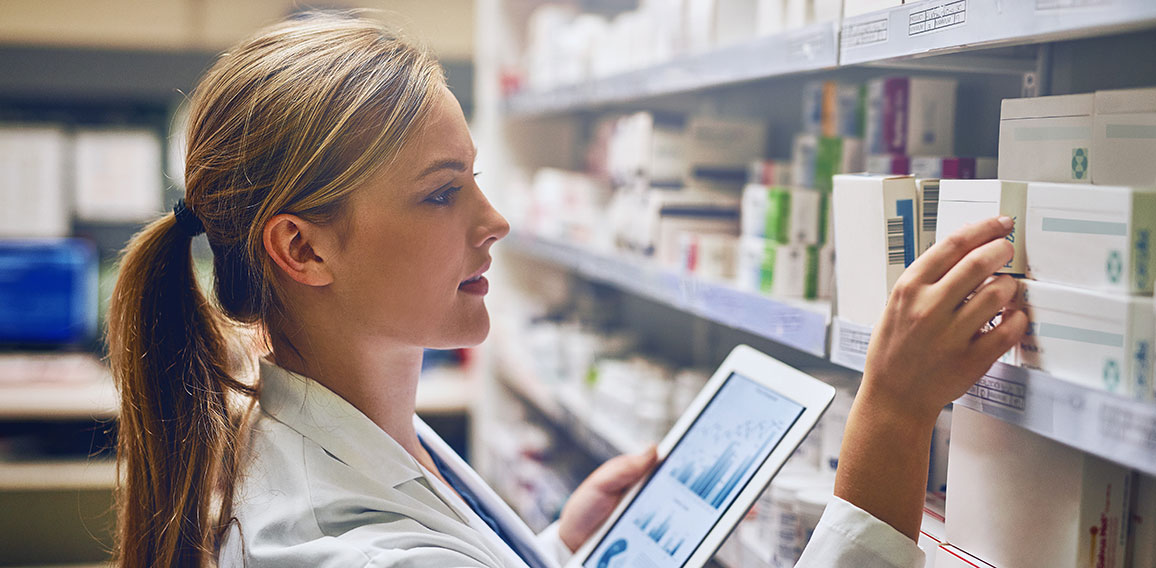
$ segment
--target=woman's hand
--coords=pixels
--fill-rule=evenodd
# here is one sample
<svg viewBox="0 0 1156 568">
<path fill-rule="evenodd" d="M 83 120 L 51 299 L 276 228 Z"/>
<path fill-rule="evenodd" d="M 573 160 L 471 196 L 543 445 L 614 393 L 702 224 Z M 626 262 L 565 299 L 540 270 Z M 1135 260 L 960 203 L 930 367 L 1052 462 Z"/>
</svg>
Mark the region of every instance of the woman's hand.
<svg viewBox="0 0 1156 568">
<path fill-rule="evenodd" d="M 650 471 L 657 460 L 656 448 L 652 447 L 639 454 L 618 456 L 608 461 L 595 470 L 575 491 L 566 504 L 561 514 L 559 524 L 559 535 L 563 542 L 572 552 L 577 550 L 609 516 L 627 491 Z"/>
<path fill-rule="evenodd" d="M 931 433 L 941 408 L 965 393 L 1024 333 L 1029 319 L 1012 305 L 1019 284 L 1009 276 L 991 276 L 1011 258 L 1014 249 L 1005 239 L 1012 229 L 1012 219 L 1004 217 L 966 226 L 929 249 L 906 270 L 893 290 L 883 316 L 873 329 L 862 383 L 848 419 L 837 472 L 836 495 L 875 516 L 915 540 L 918 536 L 926 487 Z M 986 326 L 1002 309 L 1002 322 L 986 330 Z"/>
</svg>

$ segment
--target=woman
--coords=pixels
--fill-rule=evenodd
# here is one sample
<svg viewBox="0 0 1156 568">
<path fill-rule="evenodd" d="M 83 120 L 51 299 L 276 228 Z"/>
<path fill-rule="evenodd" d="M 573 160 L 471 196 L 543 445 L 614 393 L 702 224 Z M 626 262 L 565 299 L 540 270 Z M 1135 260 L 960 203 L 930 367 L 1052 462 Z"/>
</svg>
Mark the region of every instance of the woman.
<svg viewBox="0 0 1156 568">
<path fill-rule="evenodd" d="M 110 360 L 123 397 L 118 454 L 125 474 L 119 500 L 118 562 L 124 566 L 444 566 L 545 566 L 564 561 L 606 518 L 627 488 L 645 475 L 656 459 L 653 452 L 610 460 L 578 488 L 555 525 L 533 543 L 522 527 L 497 522 L 502 504 L 413 414 L 423 349 L 471 346 L 485 339 L 490 324 L 484 303 L 491 246 L 508 232 L 508 224 L 489 204 L 473 178 L 474 149 L 464 118 L 435 60 L 377 24 L 354 16 L 314 15 L 272 27 L 222 56 L 201 82 L 192 102 L 186 164 L 186 200 L 133 238 L 126 251 L 109 315 Z M 919 557 L 912 540 L 918 531 L 930 434 L 938 409 L 963 392 L 1022 332 L 1024 316 L 1009 312 L 992 332 L 976 332 L 1013 296 L 1014 282 L 996 279 L 960 305 L 1010 255 L 1005 226 L 993 220 L 949 238 L 906 272 L 877 331 L 860 395 L 850 420 L 834 505 L 814 543 L 820 554 L 804 563 L 854 562 L 876 552 L 892 566 Z M 256 385 L 238 379 L 244 359 L 230 347 L 236 323 L 260 329 L 268 347 Z M 204 230 L 214 252 L 214 302 L 204 299 L 191 274 L 190 239 Z M 849 529 L 883 544 L 865 548 Z"/>
</svg>

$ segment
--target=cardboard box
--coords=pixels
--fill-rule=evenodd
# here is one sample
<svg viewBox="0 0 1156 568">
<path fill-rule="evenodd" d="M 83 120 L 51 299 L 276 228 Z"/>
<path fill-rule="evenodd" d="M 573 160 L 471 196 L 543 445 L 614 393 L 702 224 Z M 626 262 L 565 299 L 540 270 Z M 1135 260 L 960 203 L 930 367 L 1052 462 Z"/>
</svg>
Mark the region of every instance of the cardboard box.
<svg viewBox="0 0 1156 568">
<path fill-rule="evenodd" d="M 757 121 L 695 117 L 689 120 L 686 129 L 686 184 L 691 187 L 715 189 L 739 189 L 746 182 L 748 165 L 753 161 L 764 156 L 767 133 L 766 124 Z"/>
<path fill-rule="evenodd" d="M 867 85 L 866 128 L 867 154 L 892 154 L 949 156 L 954 154 L 954 131 L 956 90 L 957 82 L 952 79 L 934 79 L 914 77 L 889 77 L 871 80 Z"/>
<path fill-rule="evenodd" d="M 23 127 L 5 126 L 0 129 L 0 228 L 0 237 L 64 237 L 71 232 L 71 207 L 68 200 L 64 180 L 67 140 L 62 130 L 46 127 Z"/>
<path fill-rule="evenodd" d="M 1027 184 L 1023 182 L 996 180 L 941 180 L 940 184 L 936 228 L 936 240 L 942 240 L 965 225 L 975 223 L 991 217 L 1007 216 L 1016 221 L 1012 233 L 1005 237 L 1015 246 L 1013 259 L 997 272 L 1020 275 L 1025 274 L 1027 265 L 1025 251 L 1024 227 L 1027 193 Z"/>
<path fill-rule="evenodd" d="M 1137 188 L 1067 184 L 1031 183 L 1028 189 L 1027 209 L 1026 248 L 1029 274 L 1035 279 L 1119 293 L 1152 295 L 1156 273 L 1156 257 L 1153 253 L 1153 240 L 1156 236 L 1156 188 Z"/>
<path fill-rule="evenodd" d="M 986 563 L 979 559 L 956 547 L 949 544 L 941 544 L 936 550 L 928 554 L 934 557 L 934 568 L 995 568 L 990 564 Z"/>
<path fill-rule="evenodd" d="M 1153 388 L 1153 353 L 1156 328 L 1152 298 L 1111 294 L 1037 281 L 1024 281 L 1021 300 L 1030 319 L 1029 329 L 1018 345 L 1020 365 L 1044 371 L 1060 379 L 1142 400 L 1156 400 Z"/>
<path fill-rule="evenodd" d="M 1093 152 L 1097 160 L 1097 168 L 1092 173 L 1092 183 L 1112 185 L 1156 185 L 1156 129 L 1156 88 L 1100 91 L 1095 92 L 1095 109 L 1093 143 Z"/>
<path fill-rule="evenodd" d="M 1093 125 L 1094 97 L 1092 93 L 1002 100 L 999 140 L 998 178 L 1011 180 L 1090 183 L 1094 174 Z"/>
<path fill-rule="evenodd" d="M 815 245 L 822 244 L 824 236 L 823 215 L 825 202 L 821 193 L 815 190 L 763 186 L 749 183 L 744 190 L 742 201 L 742 232 L 744 236 L 761 237 L 781 243 L 790 243 Z"/>
<path fill-rule="evenodd" d="M 836 304 L 839 317 L 864 326 L 872 326 L 882 314 L 892 287 L 905 268 L 914 260 L 917 246 L 916 203 L 916 186 L 914 178 L 861 175 L 836 175 L 834 179 L 833 208 L 836 278 L 838 282 L 852 285 L 836 285 Z"/>
<path fill-rule="evenodd" d="M 940 179 L 916 179 L 917 192 L 919 227 L 917 256 L 923 254 L 935 243 L 938 223 L 938 207 L 940 191 Z"/>
<path fill-rule="evenodd" d="M 1133 478 L 1131 470 L 1047 439 L 1022 428 L 961 406 L 953 411 L 946 509 L 946 541 L 983 561 L 999 567 L 1098 568 L 1124 568 L 1126 532 Z"/>
<path fill-rule="evenodd" d="M 690 191 L 650 190 L 645 201 L 645 213 L 639 221 L 641 242 L 635 245 L 641 252 L 655 255 L 663 265 L 676 266 L 681 262 L 681 232 L 733 235 L 738 237 L 740 229 L 739 200 L 711 193 Z"/>
<path fill-rule="evenodd" d="M 741 289 L 761 292 L 775 297 L 796 298 L 813 298 L 817 297 L 818 267 L 818 247 L 798 244 L 782 244 L 754 237 L 743 237 L 740 244 L 737 284 Z"/>
</svg>

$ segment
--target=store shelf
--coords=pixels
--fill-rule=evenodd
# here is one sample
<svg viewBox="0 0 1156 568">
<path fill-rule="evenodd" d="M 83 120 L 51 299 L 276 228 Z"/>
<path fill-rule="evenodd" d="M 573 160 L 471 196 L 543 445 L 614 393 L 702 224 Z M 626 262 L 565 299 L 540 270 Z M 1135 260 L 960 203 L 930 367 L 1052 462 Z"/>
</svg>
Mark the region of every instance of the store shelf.
<svg viewBox="0 0 1156 568">
<path fill-rule="evenodd" d="M 927 0 L 905 4 L 888 10 L 843 19 L 840 39 L 839 65 L 851 65 L 885 61 L 921 55 L 954 52 L 989 46 L 1015 45 L 1116 33 L 1156 26 L 1156 4 L 1150 0 L 1044 0 L 1024 1 L 988 0 Z"/>
<path fill-rule="evenodd" d="M 117 413 L 118 398 L 110 372 L 95 356 L 83 353 L 47 354 L 15 353 L 0 355 L 0 420 L 85 420 L 114 418 Z"/>
<path fill-rule="evenodd" d="M 416 403 L 416 411 L 421 414 L 460 414 L 468 412 L 471 403 L 475 396 L 475 382 L 463 370 L 448 368 L 435 368 L 423 373 L 418 385 Z"/>
<path fill-rule="evenodd" d="M 738 290 L 729 285 L 706 281 L 657 266 L 651 262 L 610 253 L 598 253 L 568 244 L 522 234 L 511 234 L 504 245 L 515 251 L 574 271 L 587 278 L 613 285 L 621 289 L 720 324 L 745 331 L 820 357 L 826 356 L 828 322 L 830 318 L 830 306 L 827 302 L 774 299 L 762 295 Z"/>
<path fill-rule="evenodd" d="M 1006 421 L 1061 443 L 1152 475 L 1156 475 L 1156 405 L 1130 399 L 1056 378 L 1045 373 L 997 362 L 967 394 L 955 403 Z M 836 317 L 832 324 L 831 358 L 833 362 L 862 372 L 870 329 L 847 322 Z"/>
<path fill-rule="evenodd" d="M 542 92 L 524 92 L 508 97 L 504 111 L 510 116 L 530 116 L 579 110 L 606 104 L 623 102 L 676 93 L 706 89 L 777 76 L 836 67 L 838 23 L 827 22 L 696 55 L 683 57 L 652 67 Z"/>
<path fill-rule="evenodd" d="M 0 462 L 0 491 L 48 491 L 71 490 L 110 490 L 115 486 L 116 476 L 116 465 L 112 459 L 87 459 L 61 460 L 24 462 Z"/>
</svg>

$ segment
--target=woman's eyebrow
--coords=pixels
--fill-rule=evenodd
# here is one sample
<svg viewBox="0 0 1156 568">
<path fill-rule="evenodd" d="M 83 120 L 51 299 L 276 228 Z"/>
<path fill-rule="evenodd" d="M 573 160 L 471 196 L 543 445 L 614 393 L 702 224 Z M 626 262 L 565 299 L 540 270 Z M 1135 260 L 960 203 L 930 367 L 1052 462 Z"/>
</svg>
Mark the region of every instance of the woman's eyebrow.
<svg viewBox="0 0 1156 568">
<path fill-rule="evenodd" d="M 438 171 L 448 169 L 460 172 L 468 170 L 467 164 L 461 160 L 451 158 L 436 161 L 427 166 L 416 178 L 421 179 Z"/>
</svg>

